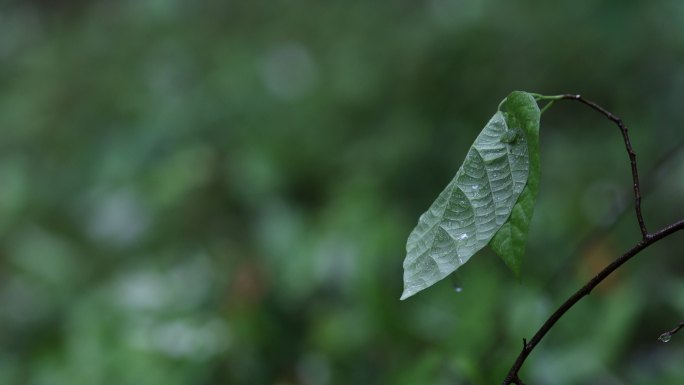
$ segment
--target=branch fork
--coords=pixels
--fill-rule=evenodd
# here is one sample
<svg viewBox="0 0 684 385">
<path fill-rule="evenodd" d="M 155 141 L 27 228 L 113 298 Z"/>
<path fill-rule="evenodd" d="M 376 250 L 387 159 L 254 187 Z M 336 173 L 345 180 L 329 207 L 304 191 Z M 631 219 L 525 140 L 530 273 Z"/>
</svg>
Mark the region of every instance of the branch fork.
<svg viewBox="0 0 684 385">
<path fill-rule="evenodd" d="M 636 154 L 631 144 L 627 128 L 621 119 L 597 104 L 584 98 L 580 95 L 572 94 L 565 94 L 553 96 L 534 95 L 539 100 L 549 100 L 548 104 L 541 111 L 547 110 L 556 100 L 574 100 L 588 106 L 598 112 L 617 125 L 620 130 L 630 161 L 634 194 L 635 212 L 642 239 L 626 252 L 611 263 L 568 298 L 544 323 L 528 343 L 526 339 L 523 339 L 523 348 L 501 385 L 524 385 L 519 376 L 519 372 L 526 359 L 542 339 L 563 315 L 585 296 L 589 295 L 593 289 L 616 270 L 624 264 L 649 246 L 674 233 L 684 229 L 684 219 L 671 224 L 653 233 L 649 233 L 645 224 L 641 208 L 641 191 L 637 163 Z M 684 327 L 684 321 L 679 326 L 661 335 L 661 341 L 668 341 L 676 333 Z"/>
</svg>

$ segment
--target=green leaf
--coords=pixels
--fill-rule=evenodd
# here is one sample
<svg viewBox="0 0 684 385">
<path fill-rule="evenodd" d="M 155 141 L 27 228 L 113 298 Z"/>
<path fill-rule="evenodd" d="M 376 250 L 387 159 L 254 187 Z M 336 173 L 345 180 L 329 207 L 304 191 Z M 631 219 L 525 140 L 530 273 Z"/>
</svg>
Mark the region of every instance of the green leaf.
<svg viewBox="0 0 684 385">
<path fill-rule="evenodd" d="M 426 213 L 422 215 L 407 241 L 407 255 L 404 261 L 404 291 L 400 299 L 405 299 L 439 281 L 468 261 L 473 254 L 484 247 L 507 221 L 527 182 L 529 169 L 527 134 L 517 125 L 521 124 L 517 110 L 519 93 L 512 93 L 501 105 L 504 111 L 497 111 L 478 136 L 466 156 L 465 160 L 453 179 L 442 192 Z"/>
<path fill-rule="evenodd" d="M 517 91 L 510 94 L 501 105 L 500 109 L 504 114 L 509 125 L 521 128 L 526 136 L 529 158 L 529 171 L 527 183 L 512 211 L 509 219 L 499 230 L 489 244 L 492 249 L 506 264 L 519 279 L 520 275 L 521 262 L 525 252 L 529 227 L 534 210 L 538 190 L 540 175 L 539 129 L 540 111 L 534 98 L 529 93 Z"/>
</svg>

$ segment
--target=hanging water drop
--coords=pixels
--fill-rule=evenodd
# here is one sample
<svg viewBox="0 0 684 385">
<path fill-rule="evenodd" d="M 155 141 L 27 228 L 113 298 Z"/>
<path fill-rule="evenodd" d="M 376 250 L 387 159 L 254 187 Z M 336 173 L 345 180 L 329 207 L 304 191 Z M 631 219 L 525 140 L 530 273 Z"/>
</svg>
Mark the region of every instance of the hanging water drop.
<svg viewBox="0 0 684 385">
<path fill-rule="evenodd" d="M 672 335 L 670 332 L 666 332 L 666 333 L 661 334 L 658 339 L 662 342 L 665 343 L 670 342 Z"/>
<path fill-rule="evenodd" d="M 452 277 L 451 281 L 453 290 L 457 293 L 461 293 L 463 291 L 463 287 L 461 283 L 461 281 L 458 275 L 456 274 L 455 273 Z"/>
</svg>

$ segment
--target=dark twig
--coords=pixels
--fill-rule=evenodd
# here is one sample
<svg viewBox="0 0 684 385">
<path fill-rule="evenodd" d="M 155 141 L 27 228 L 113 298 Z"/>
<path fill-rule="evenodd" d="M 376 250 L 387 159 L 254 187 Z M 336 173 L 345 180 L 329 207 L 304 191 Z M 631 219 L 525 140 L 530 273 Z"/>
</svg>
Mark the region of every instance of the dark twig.
<svg viewBox="0 0 684 385">
<path fill-rule="evenodd" d="M 673 329 L 663 333 L 659 336 L 659 340 L 663 342 L 669 342 L 673 335 L 680 331 L 684 326 L 684 322 L 681 322 L 678 326 Z"/>
<path fill-rule="evenodd" d="M 620 128 L 630 160 L 632 173 L 636 215 L 642 235 L 642 239 L 625 253 L 613 261 L 566 300 L 547 320 L 529 341 L 523 340 L 523 348 L 503 381 L 502 385 L 522 384 L 519 376 L 519 372 L 526 359 L 543 338 L 563 315 L 585 296 L 589 295 L 594 288 L 625 263 L 651 245 L 676 232 L 684 229 L 684 218 L 653 233 L 648 232 L 644 222 L 641 210 L 641 194 L 637 168 L 636 155 L 631 145 L 626 127 L 622 120 L 595 103 L 587 100 L 578 95 L 566 94 L 558 97 L 558 99 L 565 99 L 576 100 L 599 112 L 615 123 Z M 684 323 L 670 332 L 669 337 L 684 327 Z"/>
<path fill-rule="evenodd" d="M 628 131 L 621 119 L 597 104 L 584 98 L 581 95 L 565 94 L 560 96 L 560 99 L 576 100 L 588 106 L 602 114 L 617 125 L 621 132 L 630 161 L 633 181 L 633 185 L 635 204 L 635 209 L 638 222 L 643 239 L 648 238 L 648 232 L 642 215 L 641 206 L 641 196 L 640 185 L 637 167 L 636 154 L 633 149 L 629 138 Z"/>
<path fill-rule="evenodd" d="M 624 254 L 615 260 L 607 266 L 587 283 L 564 302 L 547 320 L 527 344 L 517 358 L 514 364 L 503 382 L 503 385 L 509 385 L 514 383 L 519 371 L 527 357 L 547 333 L 563 315 L 581 299 L 591 293 L 594 288 L 617 269 L 646 248 L 660 240 L 676 232 L 684 229 L 684 220 L 680 220 L 654 233 L 650 233 L 647 237 L 639 242 Z"/>
</svg>

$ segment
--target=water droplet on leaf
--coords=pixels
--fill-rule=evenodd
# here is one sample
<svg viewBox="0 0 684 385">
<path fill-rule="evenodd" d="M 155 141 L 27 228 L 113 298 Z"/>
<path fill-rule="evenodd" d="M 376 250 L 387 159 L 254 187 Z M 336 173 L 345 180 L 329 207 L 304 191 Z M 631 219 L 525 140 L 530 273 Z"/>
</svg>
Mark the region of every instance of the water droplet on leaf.
<svg viewBox="0 0 684 385">
<path fill-rule="evenodd" d="M 519 129 L 515 128 L 511 128 L 503 133 L 500 140 L 503 143 L 511 144 L 516 142 L 516 141 L 518 137 Z"/>
</svg>

